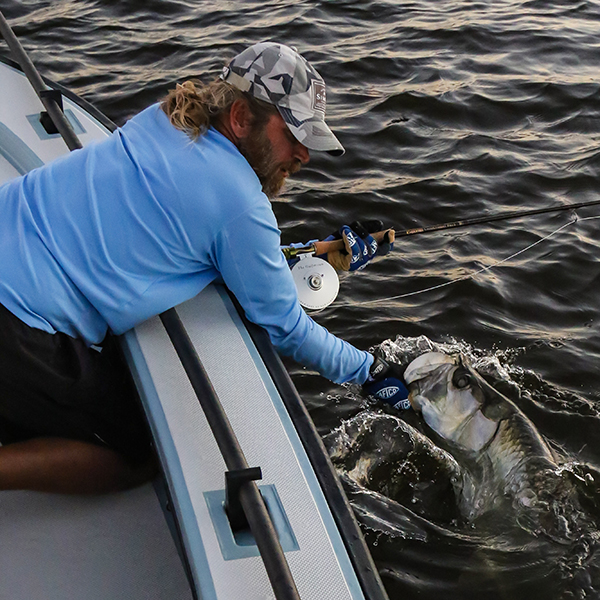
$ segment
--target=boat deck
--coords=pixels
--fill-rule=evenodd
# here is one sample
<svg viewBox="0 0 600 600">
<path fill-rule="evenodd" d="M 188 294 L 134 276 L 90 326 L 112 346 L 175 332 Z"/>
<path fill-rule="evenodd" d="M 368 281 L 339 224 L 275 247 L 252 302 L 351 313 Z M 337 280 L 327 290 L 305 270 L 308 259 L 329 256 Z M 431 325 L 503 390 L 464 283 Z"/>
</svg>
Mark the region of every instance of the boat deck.
<svg viewBox="0 0 600 600">
<path fill-rule="evenodd" d="M 0 493 L 0 600 L 132 600 L 141 599 L 263 600 L 276 597 L 255 540 L 248 529 L 233 530 L 225 510 L 225 463 L 194 390 L 159 316 L 139 325 L 123 337 L 123 347 L 136 381 L 164 474 L 155 483 L 127 492 L 97 497 L 73 497 L 25 492 Z M 382 600 L 386 597 L 359 530 L 314 428 L 287 376 L 283 384 L 294 392 L 302 426 L 281 396 L 282 365 L 274 380 L 272 358 L 268 365 L 224 287 L 211 285 L 195 298 L 175 308 L 228 417 L 249 465 L 263 470 L 258 486 L 302 600 Z M 12 64 L 0 60 L 0 184 L 67 153 L 66 146 L 58 134 L 47 133 L 38 120 L 44 108 L 22 73 Z M 84 146 L 110 135 L 110 127 L 87 106 L 72 96 L 63 98 L 65 113 Z"/>
<path fill-rule="evenodd" d="M 181 562 L 153 487 L 149 484 L 132 491 L 104 496 L 85 498 L 26 492 L 1 492 L 0 500 L 0 600 L 191 600 L 193 596 Z"/>
<path fill-rule="evenodd" d="M 334 520 L 301 441 L 263 362 L 225 289 L 214 285 L 205 289 L 195 298 L 179 306 L 177 311 L 224 408 L 250 466 L 261 466 L 263 477 L 259 485 L 271 513 L 296 584 L 303 599 L 355 599 L 364 597 Z M 234 536 L 225 513 L 225 464 L 197 398 L 160 320 L 157 316 L 125 335 L 131 367 L 142 393 L 157 446 L 171 489 L 176 490 L 175 507 L 196 582 L 206 598 L 232 597 L 250 600 L 268 598 L 272 592 L 256 545 L 248 531 Z"/>
</svg>

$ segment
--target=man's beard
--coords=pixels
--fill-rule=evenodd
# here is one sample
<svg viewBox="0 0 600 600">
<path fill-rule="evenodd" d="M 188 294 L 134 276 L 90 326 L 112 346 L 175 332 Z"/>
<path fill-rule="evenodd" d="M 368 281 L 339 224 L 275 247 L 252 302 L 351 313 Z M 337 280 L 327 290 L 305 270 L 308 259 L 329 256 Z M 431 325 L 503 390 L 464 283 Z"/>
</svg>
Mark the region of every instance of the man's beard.
<svg viewBox="0 0 600 600">
<path fill-rule="evenodd" d="M 262 185 L 263 192 L 271 199 L 277 197 L 285 183 L 286 175 L 296 173 L 301 167 L 301 162 L 296 160 L 285 163 L 276 163 L 273 154 L 273 148 L 266 134 L 266 126 L 253 126 L 251 131 L 247 138 L 239 141 L 239 149 L 257 175 Z"/>
</svg>

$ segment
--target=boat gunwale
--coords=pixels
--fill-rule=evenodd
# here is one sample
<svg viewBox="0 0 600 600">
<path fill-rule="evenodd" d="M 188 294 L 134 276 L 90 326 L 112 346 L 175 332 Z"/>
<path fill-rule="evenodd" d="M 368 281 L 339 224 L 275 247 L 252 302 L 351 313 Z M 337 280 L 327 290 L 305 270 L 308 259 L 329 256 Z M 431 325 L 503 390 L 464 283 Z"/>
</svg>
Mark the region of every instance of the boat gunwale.
<svg viewBox="0 0 600 600">
<path fill-rule="evenodd" d="M 60 92 L 66 98 L 78 106 L 111 132 L 117 130 L 117 125 L 109 118 L 90 102 L 81 97 L 62 85 L 42 75 L 42 79 L 47 86 Z M 20 72 L 25 76 L 25 74 L 18 62 L 6 54 L 5 49 L 0 49 L 0 62 Z"/>
</svg>

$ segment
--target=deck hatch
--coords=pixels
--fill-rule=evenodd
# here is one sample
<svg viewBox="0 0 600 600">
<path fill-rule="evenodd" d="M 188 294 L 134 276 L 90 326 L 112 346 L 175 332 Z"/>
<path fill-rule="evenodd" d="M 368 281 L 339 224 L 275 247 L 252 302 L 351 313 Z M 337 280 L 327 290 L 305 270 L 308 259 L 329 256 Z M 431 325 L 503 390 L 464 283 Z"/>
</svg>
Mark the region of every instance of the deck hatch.
<svg viewBox="0 0 600 600">
<path fill-rule="evenodd" d="M 259 551 L 253 536 L 249 529 L 233 533 L 225 511 L 225 489 L 203 492 L 218 540 L 224 560 L 235 560 L 259 555 Z M 275 485 L 260 485 L 259 488 L 271 517 L 283 551 L 288 552 L 299 550 L 299 546 L 276 489 Z"/>
<path fill-rule="evenodd" d="M 27 119 L 38 136 L 40 140 L 45 140 L 58 138 L 62 137 L 60 133 L 48 133 L 40 120 L 40 113 L 34 113 L 36 114 L 27 115 Z M 81 135 L 87 132 L 75 114 L 71 109 L 65 109 L 64 114 L 76 134 Z"/>
</svg>

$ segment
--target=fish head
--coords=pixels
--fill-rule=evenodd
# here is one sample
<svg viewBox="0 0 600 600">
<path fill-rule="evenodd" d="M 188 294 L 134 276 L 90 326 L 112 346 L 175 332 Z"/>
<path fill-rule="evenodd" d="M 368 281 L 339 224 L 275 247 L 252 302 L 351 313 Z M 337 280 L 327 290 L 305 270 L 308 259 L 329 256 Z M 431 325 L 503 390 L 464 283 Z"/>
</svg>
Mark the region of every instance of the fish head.
<svg viewBox="0 0 600 600">
<path fill-rule="evenodd" d="M 479 451 L 489 443 L 497 431 L 499 421 L 511 412 L 510 401 L 488 384 L 473 368 L 463 355 L 448 355 L 438 352 L 429 352 L 418 357 L 408 365 L 404 377 L 409 389 L 409 397 L 412 407 L 421 414 L 427 425 L 443 438 L 469 451 Z"/>
</svg>

